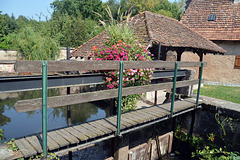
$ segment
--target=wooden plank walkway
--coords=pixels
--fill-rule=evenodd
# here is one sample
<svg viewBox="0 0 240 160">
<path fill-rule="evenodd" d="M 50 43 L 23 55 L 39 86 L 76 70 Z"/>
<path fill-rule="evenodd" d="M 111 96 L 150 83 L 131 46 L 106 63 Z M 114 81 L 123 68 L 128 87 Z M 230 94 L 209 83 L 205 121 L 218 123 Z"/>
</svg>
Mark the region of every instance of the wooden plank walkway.
<svg viewBox="0 0 240 160">
<path fill-rule="evenodd" d="M 48 132 L 47 135 L 47 145 L 49 151 L 55 151 L 62 148 L 74 146 L 88 142 L 105 137 L 110 135 L 114 135 L 116 131 L 116 126 L 117 116 L 113 116 L 102 119 L 78 125 L 68 127 Z M 126 131 L 132 129 L 137 126 L 139 126 L 165 118 L 170 115 L 171 102 L 166 104 L 158 105 L 132 111 L 127 113 L 122 114 L 121 119 L 121 131 Z M 42 147 L 42 134 L 38 134 L 15 140 L 18 147 L 24 158 L 30 157 L 30 156 L 42 153 L 43 152 Z M 176 101 L 174 107 L 174 114 L 189 111 L 195 106 L 195 101 L 190 99 L 186 99 L 182 101 Z"/>
</svg>

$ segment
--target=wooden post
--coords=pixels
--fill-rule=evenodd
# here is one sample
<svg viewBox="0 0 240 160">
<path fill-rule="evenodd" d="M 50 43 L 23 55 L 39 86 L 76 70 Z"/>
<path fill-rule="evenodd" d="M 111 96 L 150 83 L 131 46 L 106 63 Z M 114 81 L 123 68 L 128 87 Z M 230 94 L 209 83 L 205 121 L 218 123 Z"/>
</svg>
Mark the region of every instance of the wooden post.
<svg viewBox="0 0 240 160">
<path fill-rule="evenodd" d="M 67 105 L 67 121 L 69 127 L 71 124 L 71 106 L 69 105 Z M 70 47 L 67 47 L 67 60 L 70 60 Z M 70 87 L 67 87 L 67 94 L 70 94 Z"/>
<path fill-rule="evenodd" d="M 129 136 L 126 134 L 122 136 L 116 136 L 114 139 L 114 160 L 127 160 L 128 158 L 129 142 Z"/>
<path fill-rule="evenodd" d="M 158 53 L 158 58 L 157 56 L 158 60 L 160 60 L 161 54 L 161 42 L 159 42 Z M 154 105 L 157 105 L 157 91 L 155 91 L 155 94 Z"/>
<path fill-rule="evenodd" d="M 193 110 L 191 113 L 192 117 L 189 130 L 188 134 L 188 138 L 192 136 L 194 124 L 195 123 L 196 111 L 197 110 Z M 199 61 L 202 62 L 203 60 L 203 51 L 202 50 L 198 50 L 197 55 L 198 53 L 199 59 Z M 198 78 L 200 78 L 201 68 L 200 66 L 199 69 Z M 201 85 L 200 83 L 199 85 Z"/>
<path fill-rule="evenodd" d="M 69 127 L 71 124 L 71 105 L 67 105 L 67 123 Z M 70 47 L 67 47 L 67 60 L 70 60 Z M 68 155 L 69 158 L 67 159 L 72 160 L 72 151 L 69 151 L 68 154 Z M 70 87 L 67 87 L 67 94 L 70 94 Z M 68 73 L 69 75 L 69 72 Z"/>
<path fill-rule="evenodd" d="M 202 62 L 203 60 L 203 51 L 201 50 L 200 49 L 197 53 L 199 57 L 199 61 Z M 199 67 L 198 79 L 200 77 L 200 73 L 201 67 Z"/>
<path fill-rule="evenodd" d="M 176 50 L 177 54 L 177 61 L 181 61 L 181 57 L 183 52 L 184 52 L 184 49 L 181 48 Z"/>
</svg>

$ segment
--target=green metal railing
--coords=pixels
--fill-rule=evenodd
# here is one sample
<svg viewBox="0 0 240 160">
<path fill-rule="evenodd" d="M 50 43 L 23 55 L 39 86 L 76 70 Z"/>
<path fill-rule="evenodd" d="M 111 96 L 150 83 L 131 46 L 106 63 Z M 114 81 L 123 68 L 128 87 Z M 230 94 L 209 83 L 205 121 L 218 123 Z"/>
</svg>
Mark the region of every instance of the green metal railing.
<svg viewBox="0 0 240 160">
<path fill-rule="evenodd" d="M 42 126 L 43 146 L 43 150 L 44 158 L 48 157 L 47 156 L 47 71 L 48 73 L 47 61 L 42 61 Z M 123 71 L 123 61 L 120 61 L 119 70 L 119 80 L 118 97 L 117 116 L 117 129 L 116 136 L 120 136 L 121 134 L 121 113 L 122 95 L 122 91 Z M 173 116 L 174 105 L 176 88 L 177 74 L 178 63 L 176 60 L 175 65 L 173 82 L 172 95 L 171 107 L 170 118 Z M 202 61 L 201 66 L 199 80 L 198 93 L 197 91 L 196 105 L 194 108 L 196 109 L 198 105 L 200 90 L 201 83 L 202 77 L 203 67 L 203 63 Z"/>
<path fill-rule="evenodd" d="M 170 117 L 174 116 L 173 115 L 174 104 L 175 98 L 176 87 L 177 73 L 178 63 L 176 60 L 175 65 L 174 74 L 173 83 L 172 94 L 171 109 Z"/>
<path fill-rule="evenodd" d="M 200 90 L 202 77 L 203 69 L 203 62 L 201 62 L 201 66 L 199 76 L 199 81 L 197 94 L 196 103 L 195 109 L 196 109 L 198 105 L 199 99 Z"/>
<path fill-rule="evenodd" d="M 47 67 L 47 63 L 46 61 L 42 61 L 42 129 L 43 145 L 43 150 L 44 158 L 48 157 L 47 156 L 47 73 L 48 71 Z"/>
<path fill-rule="evenodd" d="M 116 135 L 120 136 L 121 119 L 121 112 L 122 96 L 122 89 L 123 73 L 123 63 L 124 62 L 120 61 L 119 72 L 119 81 L 118 96 L 118 100 L 117 115 L 117 131 Z"/>
</svg>

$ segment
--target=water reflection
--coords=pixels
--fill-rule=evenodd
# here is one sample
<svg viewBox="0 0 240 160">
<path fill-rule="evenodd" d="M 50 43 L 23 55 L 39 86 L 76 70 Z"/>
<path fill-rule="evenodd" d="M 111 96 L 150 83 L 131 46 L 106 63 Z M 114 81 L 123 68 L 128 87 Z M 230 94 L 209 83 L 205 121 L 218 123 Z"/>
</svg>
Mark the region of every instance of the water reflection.
<svg viewBox="0 0 240 160">
<path fill-rule="evenodd" d="M 31 99 L 36 98 L 40 98 L 42 95 L 41 91 L 27 91 L 29 92 L 24 92 L 12 94 L 0 94 L 0 123 L 0 128 L 4 130 L 4 135 L 7 141 L 13 138 L 20 137 L 36 133 L 41 132 L 42 128 L 42 114 L 41 110 L 32 111 L 23 113 L 19 113 L 15 111 L 14 106 L 15 103 L 20 100 Z M 97 102 L 93 103 L 86 103 L 71 105 L 71 122 L 73 125 L 90 121 L 98 119 L 103 118 L 110 115 L 109 111 L 109 107 L 103 102 Z M 56 129 L 59 128 L 64 127 L 68 125 L 67 120 L 68 122 L 67 106 L 64 106 L 56 108 L 48 108 L 48 130 Z M 55 96 L 60 95 L 60 89 L 49 89 L 48 92 L 48 96 Z M 3 100 L 2 97 L 6 97 Z"/>
</svg>

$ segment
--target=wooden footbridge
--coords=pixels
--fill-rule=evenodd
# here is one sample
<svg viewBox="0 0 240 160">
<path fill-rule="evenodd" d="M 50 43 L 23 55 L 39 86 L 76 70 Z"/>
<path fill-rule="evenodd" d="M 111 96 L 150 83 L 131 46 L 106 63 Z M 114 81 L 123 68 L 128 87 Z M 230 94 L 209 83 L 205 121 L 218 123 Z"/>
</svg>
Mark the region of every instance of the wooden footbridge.
<svg viewBox="0 0 240 160">
<path fill-rule="evenodd" d="M 64 152 L 70 151 L 88 144 L 95 143 L 128 133 L 154 124 L 190 111 L 196 109 L 199 105 L 198 101 L 200 88 L 198 90 L 198 94 L 196 100 L 190 99 L 186 99 L 182 101 L 175 101 L 175 92 L 176 88 L 193 85 L 194 84 L 201 84 L 202 70 L 206 63 L 201 62 L 165 62 L 161 61 L 145 62 L 136 62 L 125 61 L 127 62 L 117 61 L 64 61 L 17 61 L 15 65 L 15 70 L 20 73 L 23 72 L 33 72 L 42 73 L 42 79 L 43 83 L 42 87 L 43 93 L 43 98 L 19 101 L 15 105 L 15 109 L 20 112 L 23 112 L 42 109 L 43 121 L 42 120 L 43 128 L 42 133 L 37 133 L 33 135 L 17 139 L 16 144 L 20 151 L 22 157 L 26 158 L 35 155 L 43 153 L 46 158 L 47 155 L 47 151 L 60 151 L 64 148 Z M 85 70 L 119 70 L 119 88 L 117 89 L 106 90 L 53 97 L 47 97 L 47 72 L 72 71 L 83 71 Z M 118 102 L 117 115 L 101 119 L 78 125 L 70 126 L 52 131 L 47 131 L 47 108 L 57 107 L 61 106 L 107 99 L 118 97 Z M 139 86 L 129 87 L 122 88 L 122 77 L 123 69 L 130 69 L 133 68 L 174 68 L 174 75 L 173 82 L 169 82 Z M 172 89 L 172 102 L 170 103 L 160 105 L 156 105 L 121 114 L 121 102 L 122 96 L 144 93 L 152 91 L 163 90 L 165 89 Z M 177 81 L 177 67 L 201 67 L 201 70 L 199 80 L 195 80 Z"/>
</svg>

